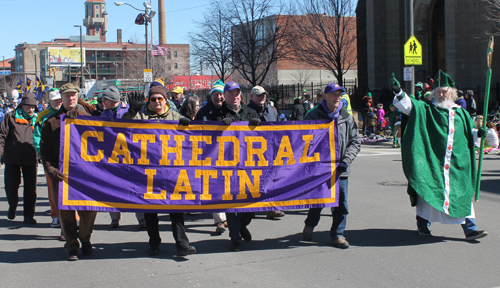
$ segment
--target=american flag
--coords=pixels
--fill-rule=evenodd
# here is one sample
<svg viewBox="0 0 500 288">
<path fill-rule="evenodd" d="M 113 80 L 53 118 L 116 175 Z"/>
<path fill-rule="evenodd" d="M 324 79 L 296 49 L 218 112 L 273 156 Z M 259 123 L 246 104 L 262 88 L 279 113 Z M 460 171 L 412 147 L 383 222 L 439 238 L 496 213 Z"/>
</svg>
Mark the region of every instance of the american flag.
<svg viewBox="0 0 500 288">
<path fill-rule="evenodd" d="M 168 49 L 170 48 L 160 46 L 158 45 L 152 45 L 152 50 L 151 48 L 152 54 L 152 55 L 157 56 L 166 56 L 168 53 Z"/>
</svg>

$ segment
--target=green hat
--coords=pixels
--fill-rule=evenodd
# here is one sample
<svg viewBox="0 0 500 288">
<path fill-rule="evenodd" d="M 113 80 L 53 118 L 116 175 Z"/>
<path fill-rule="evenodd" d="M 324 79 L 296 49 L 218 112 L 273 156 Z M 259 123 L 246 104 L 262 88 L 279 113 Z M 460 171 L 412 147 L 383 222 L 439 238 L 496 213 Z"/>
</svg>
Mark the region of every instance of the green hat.
<svg viewBox="0 0 500 288">
<path fill-rule="evenodd" d="M 421 82 L 417 82 L 419 83 L 415 84 L 415 87 L 421 87 L 419 88 L 423 89 L 423 83 Z"/>
<path fill-rule="evenodd" d="M 372 96 L 371 92 L 369 92 L 365 95 L 369 98 L 372 98 Z"/>
<path fill-rule="evenodd" d="M 389 87 L 391 87 L 395 85 L 395 86 L 400 87 L 401 87 L 399 82 L 395 77 L 395 73 L 392 73 L 392 77 L 389 80 Z"/>
<path fill-rule="evenodd" d="M 434 88 L 447 87 L 454 87 L 455 85 L 455 81 L 447 74 L 441 70 L 439 70 L 434 79 Z"/>
</svg>

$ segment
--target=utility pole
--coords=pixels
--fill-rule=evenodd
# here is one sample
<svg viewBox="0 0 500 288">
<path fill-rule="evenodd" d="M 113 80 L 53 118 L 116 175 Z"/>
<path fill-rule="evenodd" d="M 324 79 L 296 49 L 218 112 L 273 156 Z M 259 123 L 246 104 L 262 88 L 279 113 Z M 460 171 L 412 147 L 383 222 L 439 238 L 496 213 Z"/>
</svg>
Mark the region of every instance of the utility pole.
<svg viewBox="0 0 500 288">
<path fill-rule="evenodd" d="M 405 3 L 406 25 L 405 34 L 406 38 L 405 41 L 409 39 L 410 37 L 414 35 L 414 30 L 413 7 L 413 0 L 406 0 Z M 410 81 L 406 81 L 406 92 L 412 95 L 415 95 L 415 77 L 414 66 L 410 66 L 412 67 L 412 80 Z"/>
</svg>

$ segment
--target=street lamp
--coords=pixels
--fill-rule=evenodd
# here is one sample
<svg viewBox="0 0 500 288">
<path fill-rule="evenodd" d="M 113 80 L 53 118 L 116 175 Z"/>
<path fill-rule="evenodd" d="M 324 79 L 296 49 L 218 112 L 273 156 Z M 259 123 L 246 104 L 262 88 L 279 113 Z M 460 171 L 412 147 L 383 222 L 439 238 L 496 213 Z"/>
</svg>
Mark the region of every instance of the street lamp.
<svg viewBox="0 0 500 288">
<path fill-rule="evenodd" d="M 83 89 L 84 76 L 83 71 L 83 55 L 82 38 L 82 26 L 80 25 L 74 25 L 75 28 L 78 27 L 80 28 L 80 45 L 81 63 L 81 67 L 80 71 L 81 76 L 80 81 L 80 88 Z"/>
<path fill-rule="evenodd" d="M 144 10 L 139 9 L 127 3 L 119 1 L 115 1 L 114 4 L 117 6 L 125 5 L 129 6 L 138 11 L 145 12 L 140 14 L 143 17 L 145 26 L 145 50 L 146 54 L 145 59 L 146 69 L 150 68 L 149 67 L 148 54 L 148 24 L 156 14 L 156 11 L 152 10 L 152 7 L 150 3 L 146 2 L 143 3 L 143 4 L 145 8 Z M 138 24 L 137 21 L 136 24 Z"/>
</svg>

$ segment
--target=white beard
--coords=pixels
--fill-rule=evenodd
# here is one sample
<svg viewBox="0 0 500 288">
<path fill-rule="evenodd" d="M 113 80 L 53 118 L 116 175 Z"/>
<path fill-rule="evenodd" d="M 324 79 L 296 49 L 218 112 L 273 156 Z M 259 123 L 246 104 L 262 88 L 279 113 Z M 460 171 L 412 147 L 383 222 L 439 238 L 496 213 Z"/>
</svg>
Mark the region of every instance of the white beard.
<svg viewBox="0 0 500 288">
<path fill-rule="evenodd" d="M 451 98 L 449 99 L 448 99 L 442 102 L 437 102 L 436 101 L 435 106 L 442 108 L 447 109 L 452 106 L 456 104 L 455 103 Z"/>
</svg>

